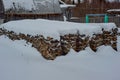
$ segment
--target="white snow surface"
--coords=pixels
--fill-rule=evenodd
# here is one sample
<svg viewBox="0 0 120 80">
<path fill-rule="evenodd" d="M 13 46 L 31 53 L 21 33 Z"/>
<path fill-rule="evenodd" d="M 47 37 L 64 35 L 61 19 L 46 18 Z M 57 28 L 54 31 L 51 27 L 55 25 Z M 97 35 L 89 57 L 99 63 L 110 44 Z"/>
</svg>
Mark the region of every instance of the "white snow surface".
<svg viewBox="0 0 120 80">
<path fill-rule="evenodd" d="M 99 47 L 97 52 L 93 52 L 88 46 L 84 51 L 81 51 L 78 53 L 71 49 L 68 55 L 59 57 L 56 60 L 52 61 L 48 61 L 42 58 L 42 56 L 37 51 L 37 50 L 31 47 L 31 44 L 25 44 L 27 43 L 23 40 L 19 40 L 13 41 L 9 39 L 5 36 L 0 36 L 0 80 L 120 80 L 120 37 L 118 37 L 118 47 L 119 51 L 117 52 L 113 50 L 110 46 L 103 46 Z"/>
<path fill-rule="evenodd" d="M 77 33 L 78 30 L 80 34 L 85 34 L 91 36 L 93 35 L 91 34 L 97 33 L 101 33 L 101 29 L 104 28 L 106 30 L 111 30 L 111 29 L 116 27 L 117 26 L 113 23 L 86 23 L 88 24 L 84 23 L 77 23 L 69 22 L 55 21 L 49 20 L 39 19 L 33 20 L 27 19 L 29 20 L 25 20 L 11 21 L 4 24 L 0 25 L 0 28 L 4 28 L 10 31 L 13 31 L 17 33 L 17 34 L 22 33 L 32 35 L 43 35 L 45 37 L 53 37 L 54 39 L 58 39 L 59 41 L 60 35 L 68 34 L 70 33 L 72 34 Z"/>
<path fill-rule="evenodd" d="M 78 52 L 78 53 L 71 49 L 68 55 L 64 56 L 58 57 L 53 61 L 49 61 L 44 59 L 41 55 L 35 48 L 31 47 L 31 43 L 26 44 L 26 41 L 22 40 L 17 40 L 13 41 L 11 40 L 7 37 L 3 35 L 1 36 L 0 37 L 0 80 L 120 80 L 120 37 L 119 35 L 117 43 L 118 51 L 113 50 L 110 46 L 101 46 L 99 47 L 97 52 L 94 52 L 88 47 L 83 51 Z M 1 25 L 0 28 L 4 28 L 6 29 L 15 31 L 17 33 L 22 33 L 34 35 L 39 34 L 43 34 L 47 36 L 50 36 L 54 34 L 54 36 L 58 36 L 61 34 L 70 33 L 75 33 L 77 28 L 81 33 L 91 34 L 94 32 L 99 32 L 103 26 L 106 29 L 110 29 L 116 25 L 112 23 L 104 24 L 88 24 L 64 22 L 55 21 L 43 20 L 39 19 L 37 20 L 30 20 L 12 21 Z"/>
</svg>

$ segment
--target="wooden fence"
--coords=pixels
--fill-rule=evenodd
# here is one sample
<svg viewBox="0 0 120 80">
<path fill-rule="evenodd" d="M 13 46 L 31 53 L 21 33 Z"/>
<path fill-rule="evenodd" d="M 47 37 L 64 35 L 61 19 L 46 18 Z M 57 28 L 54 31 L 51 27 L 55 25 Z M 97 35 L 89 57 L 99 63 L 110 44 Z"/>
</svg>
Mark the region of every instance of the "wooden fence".
<svg viewBox="0 0 120 80">
<path fill-rule="evenodd" d="M 120 16 L 111 16 L 108 18 L 108 22 L 112 22 L 116 24 L 118 28 L 119 26 L 120 28 Z M 90 17 L 89 20 L 90 23 L 104 23 L 104 17 Z M 86 19 L 85 21 L 85 17 L 79 17 L 81 18 L 76 18 L 68 20 L 71 22 L 84 23 L 85 23 Z"/>
<path fill-rule="evenodd" d="M 29 13 L 31 14 L 25 13 L 26 14 L 21 13 L 23 14 L 15 13 L 8 13 L 7 15 L 7 12 L 4 16 L 6 17 L 4 19 L 6 20 L 3 22 L 9 22 L 7 21 L 15 20 L 28 19 L 36 19 L 40 18 L 43 19 L 56 20 L 63 20 L 62 14 L 57 13 L 59 14 L 33 14 Z"/>
<path fill-rule="evenodd" d="M 109 17 L 109 22 L 114 22 L 119 28 L 120 26 L 120 16 L 116 17 Z"/>
</svg>

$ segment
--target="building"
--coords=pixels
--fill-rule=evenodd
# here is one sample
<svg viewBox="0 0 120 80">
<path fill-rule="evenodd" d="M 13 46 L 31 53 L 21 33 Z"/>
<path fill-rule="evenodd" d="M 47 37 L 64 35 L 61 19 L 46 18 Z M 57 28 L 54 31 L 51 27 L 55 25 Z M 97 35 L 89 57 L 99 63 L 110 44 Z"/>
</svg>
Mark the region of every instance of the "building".
<svg viewBox="0 0 120 80">
<path fill-rule="evenodd" d="M 111 9 L 107 10 L 107 13 L 111 16 L 120 16 L 120 9 Z"/>
<path fill-rule="evenodd" d="M 60 0 L 59 0 L 61 9 L 64 17 L 65 17 L 68 22 L 72 17 L 73 15 L 73 10 L 76 6 L 77 5 L 67 4 L 64 2 Z"/>
<path fill-rule="evenodd" d="M 73 11 L 74 12 L 73 15 L 75 17 L 80 17 L 78 18 L 82 17 L 85 17 L 87 13 L 88 14 L 105 14 L 107 10 L 112 9 L 120 9 L 120 0 L 63 0 L 66 1 L 68 3 L 73 4 L 77 5 L 76 6 Z"/>
<path fill-rule="evenodd" d="M 0 0 L 0 17 L 5 19 L 5 22 L 12 20 L 25 19 L 33 19 L 40 18 L 54 20 L 63 20 L 63 17 L 59 2 L 59 0 Z"/>
<path fill-rule="evenodd" d="M 0 0 L 0 18 L 3 18 L 4 14 L 3 16 L 4 12 L 4 7 L 2 3 L 2 0 Z"/>
</svg>

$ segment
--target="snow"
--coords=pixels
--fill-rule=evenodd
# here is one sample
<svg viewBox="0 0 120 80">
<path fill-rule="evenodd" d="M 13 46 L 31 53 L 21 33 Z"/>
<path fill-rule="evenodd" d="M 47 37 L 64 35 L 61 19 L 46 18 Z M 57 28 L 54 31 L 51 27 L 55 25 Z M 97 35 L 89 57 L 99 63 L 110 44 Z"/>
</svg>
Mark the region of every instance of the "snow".
<svg viewBox="0 0 120 80">
<path fill-rule="evenodd" d="M 44 59 L 41 55 L 35 48 L 31 47 L 32 44 L 28 43 L 27 44 L 25 40 L 17 40 L 13 41 L 11 40 L 7 37 L 3 35 L 1 36 L 0 37 L 0 80 L 120 80 L 120 75 L 119 77 L 120 71 L 120 36 L 118 36 L 117 41 L 117 45 L 118 51 L 113 50 L 110 46 L 100 46 L 97 51 L 98 52 L 94 52 L 88 47 L 83 51 L 78 52 L 78 53 L 71 49 L 68 55 L 64 56 L 58 57 L 53 61 L 49 61 Z M 12 21 L 1 25 L 0 28 L 4 28 L 8 30 L 12 30 L 16 32 L 17 33 L 22 33 L 34 35 L 38 34 L 42 34 L 45 36 L 53 36 L 53 37 L 68 33 L 74 33 L 78 30 L 82 33 L 89 34 L 89 35 L 94 33 L 94 31 L 98 33 L 101 28 L 105 28 L 106 30 L 110 30 L 111 28 L 116 27 L 115 24 L 111 23 L 92 23 L 88 24 L 78 23 L 64 22 L 56 21 L 52 21 L 40 19 L 36 19 L 38 20 L 28 20 Z"/>
<path fill-rule="evenodd" d="M 110 9 L 108 10 L 106 11 L 108 12 L 120 12 L 120 9 Z"/>
<path fill-rule="evenodd" d="M 72 5 L 64 4 L 59 6 L 62 8 L 69 8 L 67 7 L 71 8 L 74 8 L 75 6 L 76 5 Z"/>
<path fill-rule="evenodd" d="M 85 0 L 71 0 L 72 2 L 75 1 L 73 2 L 77 4 L 78 2 L 78 1 L 82 2 L 81 3 L 85 1 Z M 104 1 L 110 2 L 119 1 L 120 3 L 120 0 L 106 0 Z M 88 0 L 90 4 L 92 1 L 92 0 Z"/>
<path fill-rule="evenodd" d="M 77 7 L 75 5 L 65 4 L 61 4 L 60 7 L 63 8 L 72 8 Z"/>
<path fill-rule="evenodd" d="M 33 5 L 33 0 L 3 0 L 4 6 L 6 10 L 12 7 L 13 7 L 13 2 L 17 4 L 15 5 L 20 5 L 24 7 L 29 10 L 31 10 L 34 4 Z M 29 1 L 29 5 L 28 3 Z"/>
<path fill-rule="evenodd" d="M 118 28 L 118 32 L 120 32 L 120 28 Z"/>
<path fill-rule="evenodd" d="M 28 45 L 24 40 L 20 40 L 12 41 L 5 36 L 0 36 L 0 80 L 120 80 L 120 75 L 119 77 L 120 71 L 120 43 L 120 37 L 118 37 L 118 45 L 119 51 L 117 52 L 113 50 L 110 46 L 103 46 L 99 47 L 97 52 L 93 52 L 88 46 L 85 51 L 81 51 L 78 53 L 71 49 L 68 55 L 63 57 L 58 57 L 56 60 L 52 61 L 48 61 L 42 58 L 40 54 L 38 53 L 36 49 L 32 48 L 30 42 Z"/>
<path fill-rule="evenodd" d="M 78 0 L 71 0 L 73 2 L 74 1 L 74 3 L 78 3 L 78 1 Z M 81 2 L 85 1 L 83 0 L 79 0 Z"/>
<path fill-rule="evenodd" d="M 34 9 L 34 13 L 39 13 L 43 14 L 50 13 L 61 13 L 61 12 L 58 0 L 3 0 L 3 4 L 4 4 L 5 11 L 16 8 L 18 11 L 22 9 L 26 10 L 27 11 L 33 11 Z"/>
<path fill-rule="evenodd" d="M 26 20 L 12 21 L 11 21 L 7 23 L 1 25 L 0 28 L 4 28 L 10 31 L 13 31 L 18 34 L 21 33 L 32 35 L 34 36 L 35 35 L 42 35 L 46 38 L 47 37 L 53 37 L 54 39 L 58 39 L 59 41 L 60 35 L 71 34 L 77 33 L 78 30 L 80 34 L 85 34 L 89 36 L 92 36 L 92 34 L 97 33 L 101 33 L 101 29 L 104 28 L 106 30 L 111 30 L 111 29 L 116 27 L 117 26 L 113 23 L 86 23 L 88 24 L 84 23 L 74 23 L 70 22 L 54 21 L 41 19 L 31 20 L 30 19 Z"/>
<path fill-rule="evenodd" d="M 120 0 L 105 0 L 109 2 L 119 1 L 120 3 Z"/>
</svg>

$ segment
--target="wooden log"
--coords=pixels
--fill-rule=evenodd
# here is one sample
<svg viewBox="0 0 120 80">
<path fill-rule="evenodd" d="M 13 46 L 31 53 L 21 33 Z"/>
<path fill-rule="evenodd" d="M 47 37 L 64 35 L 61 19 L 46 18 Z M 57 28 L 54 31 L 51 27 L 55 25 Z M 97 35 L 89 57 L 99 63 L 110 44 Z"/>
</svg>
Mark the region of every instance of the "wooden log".
<svg viewBox="0 0 120 80">
<path fill-rule="evenodd" d="M 98 47 L 102 45 L 108 45 L 112 47 L 113 49 L 117 51 L 117 38 L 118 32 L 116 33 L 117 30 L 108 31 L 104 31 L 104 33 L 100 34 L 94 34 L 92 38 L 91 38 L 88 36 L 82 36 L 78 33 L 74 34 L 68 34 L 60 36 L 60 41 L 58 40 L 56 40 L 51 37 L 44 38 L 44 36 L 40 35 L 32 36 L 28 34 L 26 35 L 21 33 L 17 34 L 12 31 L 7 31 L 6 29 L 2 28 L 0 28 L 0 35 L 4 35 L 8 36 L 11 40 L 18 40 L 22 39 L 26 40 L 26 43 L 30 42 L 32 45 L 32 47 L 36 48 L 45 59 L 49 60 L 53 60 L 58 56 L 64 55 L 68 54 L 71 48 L 72 48 L 77 52 L 78 52 L 85 49 L 88 46 L 94 51 L 96 52 Z"/>
</svg>

